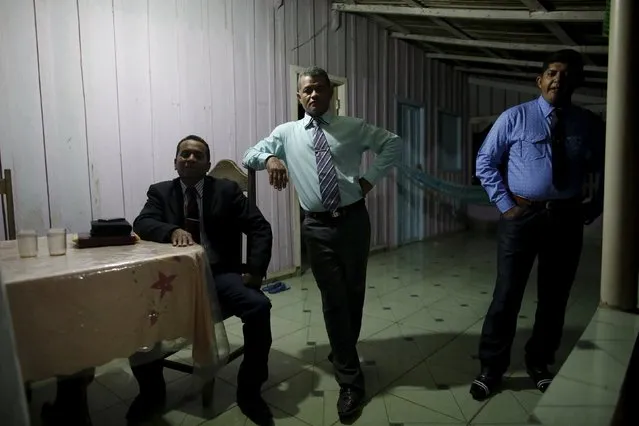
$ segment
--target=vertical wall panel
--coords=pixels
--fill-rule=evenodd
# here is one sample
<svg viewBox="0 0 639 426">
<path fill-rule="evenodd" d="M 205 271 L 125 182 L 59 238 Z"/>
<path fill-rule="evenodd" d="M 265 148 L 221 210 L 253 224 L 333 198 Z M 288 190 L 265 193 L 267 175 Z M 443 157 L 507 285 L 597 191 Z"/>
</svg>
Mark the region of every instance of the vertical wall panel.
<svg viewBox="0 0 639 426">
<path fill-rule="evenodd" d="M 167 0 L 160 2 L 148 2 L 149 40 L 150 44 L 149 51 L 150 64 L 149 68 L 151 88 L 152 133 L 154 180 L 159 181 L 170 179 L 176 176 L 172 165 L 175 157 L 176 142 L 184 135 L 181 128 L 180 81 L 179 74 L 178 35 L 179 27 L 176 0 Z"/>
<path fill-rule="evenodd" d="M 306 68 L 314 64 L 314 35 L 315 31 L 314 12 L 314 0 L 297 0 L 297 35 L 295 43 L 291 48 L 297 51 L 298 61 L 296 64 Z"/>
<path fill-rule="evenodd" d="M 145 194 L 148 188 L 154 181 L 154 160 L 152 106 L 152 90 L 150 67 L 149 11 L 146 0 L 114 0 L 114 41 L 116 53 L 117 75 L 117 96 L 119 107 L 119 135 L 124 197 L 125 217 L 132 222 L 140 212 L 145 200 Z M 170 173 L 171 163 L 162 163 L 161 166 Z M 161 99 L 160 95 L 155 94 L 156 99 Z"/>
<path fill-rule="evenodd" d="M 270 111 L 270 121 L 264 123 L 265 128 L 260 128 L 258 132 L 258 139 L 270 133 L 275 123 L 280 123 L 290 120 L 291 114 L 289 100 L 296 94 L 290 92 L 290 72 L 288 59 L 289 49 L 287 34 L 286 8 L 282 7 L 268 14 L 272 20 L 273 34 L 273 46 L 271 50 L 274 81 L 272 88 Z M 292 268 L 296 255 L 294 251 L 294 237 L 295 221 L 299 221 L 299 215 L 292 211 L 291 195 L 287 191 L 275 192 L 269 186 L 263 176 L 260 180 L 264 192 L 272 195 L 277 199 L 272 203 L 271 216 L 270 220 L 277 236 L 274 235 L 274 242 L 279 248 L 280 253 L 277 257 L 278 266 L 271 266 L 272 270 Z M 271 7 L 267 4 L 264 9 Z M 249 141 L 249 145 L 255 141 Z"/>
<path fill-rule="evenodd" d="M 177 63 L 179 86 L 180 130 L 179 139 L 173 141 L 173 145 L 184 136 L 191 134 L 197 135 L 209 141 L 212 135 L 211 124 L 211 96 L 210 67 L 208 43 L 208 17 L 202 0 L 178 0 L 176 5 L 177 25 Z M 166 165 L 170 169 L 170 162 Z"/>
<path fill-rule="evenodd" d="M 32 1 L 16 2 L 12 0 L 0 0 L 0 10 L 11 10 L 11 13 L 0 13 L 0 128 L 2 132 L 0 136 L 0 162 L 3 169 L 12 169 L 13 179 L 16 225 L 17 229 L 33 229 L 42 232 L 49 227 L 49 213 L 45 156 L 44 150 L 37 47 L 34 8 Z"/>
<path fill-rule="evenodd" d="M 331 31 L 331 23 L 330 4 L 329 2 L 313 1 L 314 10 L 313 13 L 313 20 L 315 29 L 314 48 L 314 65 L 327 69 L 329 68 L 328 52 L 331 47 L 328 43 L 328 35 Z"/>
<path fill-rule="evenodd" d="M 99 218 L 120 217 L 124 216 L 124 202 L 123 191 L 118 102 L 118 89 L 116 75 L 116 56 L 114 38 L 114 24 L 112 0 L 78 0 L 79 14 L 82 75 L 84 79 L 84 93 L 86 112 L 86 132 L 88 151 L 91 200 L 93 216 Z"/>
<path fill-rule="evenodd" d="M 74 231 L 88 231 L 92 217 L 86 133 L 85 105 L 79 34 L 78 10 L 76 0 L 53 1 L 49 0 L 36 0 L 38 44 L 40 55 L 40 72 L 42 88 L 42 104 L 51 215 L 52 226 L 69 228 Z"/>
<path fill-rule="evenodd" d="M 212 105 L 211 111 L 212 135 L 211 146 L 213 161 L 226 158 L 234 159 L 236 155 L 236 127 L 235 116 L 236 106 L 235 77 L 234 73 L 235 69 L 233 38 L 234 31 L 232 2 L 225 0 L 212 0 L 207 2 L 208 10 L 208 37 L 209 56 L 211 64 L 210 71 L 210 82 Z"/>
</svg>

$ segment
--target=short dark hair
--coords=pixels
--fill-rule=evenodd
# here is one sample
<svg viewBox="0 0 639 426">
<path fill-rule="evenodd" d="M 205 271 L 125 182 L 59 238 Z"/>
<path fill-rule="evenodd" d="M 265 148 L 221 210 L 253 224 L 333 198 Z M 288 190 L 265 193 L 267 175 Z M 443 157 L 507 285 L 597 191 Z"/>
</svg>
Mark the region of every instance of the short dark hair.
<svg viewBox="0 0 639 426">
<path fill-rule="evenodd" d="M 566 64 L 572 73 L 576 76 L 576 80 L 579 85 L 583 82 L 584 74 L 584 67 L 582 55 L 574 49 L 563 49 L 552 53 L 544 60 L 540 74 L 544 74 L 552 63 L 559 63 Z"/>
<path fill-rule="evenodd" d="M 302 77 L 323 78 L 326 82 L 330 87 L 331 83 L 330 78 L 327 72 L 323 69 L 319 67 L 314 67 L 307 68 L 299 73 L 298 84 L 298 90 L 300 87 L 300 81 Z"/>
<path fill-rule="evenodd" d="M 205 152 L 207 160 L 208 161 L 210 162 L 210 148 L 206 141 L 202 138 L 196 135 L 188 135 L 179 141 L 176 148 L 176 159 L 178 155 L 179 155 L 181 143 L 188 140 L 192 140 L 200 143 L 204 145 L 205 147 Z"/>
</svg>

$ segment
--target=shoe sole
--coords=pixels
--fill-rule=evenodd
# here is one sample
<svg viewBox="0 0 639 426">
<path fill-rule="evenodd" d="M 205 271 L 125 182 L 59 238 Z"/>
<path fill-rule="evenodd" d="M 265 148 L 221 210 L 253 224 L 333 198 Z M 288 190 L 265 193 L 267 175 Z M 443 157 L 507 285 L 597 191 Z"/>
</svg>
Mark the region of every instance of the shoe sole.
<svg viewBox="0 0 639 426">
<path fill-rule="evenodd" d="M 367 399 L 363 399 L 361 404 L 356 408 L 350 411 L 345 413 L 340 413 L 338 410 L 338 416 L 341 422 L 342 421 L 346 421 L 353 420 L 360 415 L 367 404 L 368 404 L 369 400 Z"/>
</svg>

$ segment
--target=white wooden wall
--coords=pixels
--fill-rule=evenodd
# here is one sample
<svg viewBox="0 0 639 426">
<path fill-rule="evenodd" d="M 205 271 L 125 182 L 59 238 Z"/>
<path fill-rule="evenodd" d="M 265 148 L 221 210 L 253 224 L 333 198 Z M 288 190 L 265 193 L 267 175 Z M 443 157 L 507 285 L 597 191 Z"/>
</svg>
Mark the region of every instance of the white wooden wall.
<svg viewBox="0 0 639 426">
<path fill-rule="evenodd" d="M 278 124 L 290 119 L 289 65 L 320 65 L 333 75 L 348 78 L 349 113 L 393 130 L 397 97 L 423 103 L 428 110 L 427 145 L 435 144 L 436 111 L 439 107 L 465 115 L 462 77 L 444 65 L 424 59 L 423 52 L 399 40 L 389 38 L 386 32 L 362 17 L 344 16 L 337 31 L 331 30 L 329 0 L 289 0 L 282 2 L 267 0 L 0 0 L 0 158 L 3 167 L 14 170 L 17 227 L 44 230 L 50 226 L 63 226 L 75 231 L 87 231 L 92 218 L 123 216 L 132 221 L 143 205 L 149 184 L 174 177 L 173 161 L 177 141 L 187 134 L 196 133 L 211 143 L 213 162 L 228 158 L 239 161 L 245 151 Z M 262 173 L 258 177 L 258 204 L 273 226 L 275 241 L 271 271 L 293 267 L 293 220 L 289 194 L 272 191 Z M 392 245 L 395 240 L 395 183 L 392 176 L 379 185 L 368 200 L 374 227 L 373 245 Z M 436 202 L 428 200 L 427 236 L 448 231 L 458 226 Z M 432 148 L 425 159 L 430 171 L 436 173 Z"/>
</svg>

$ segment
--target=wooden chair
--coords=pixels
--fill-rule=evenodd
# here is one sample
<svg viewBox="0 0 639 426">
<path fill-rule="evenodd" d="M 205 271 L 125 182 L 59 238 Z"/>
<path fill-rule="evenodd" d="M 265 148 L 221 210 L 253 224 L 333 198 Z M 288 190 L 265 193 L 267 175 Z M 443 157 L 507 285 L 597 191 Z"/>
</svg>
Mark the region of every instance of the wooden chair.
<svg viewBox="0 0 639 426">
<path fill-rule="evenodd" d="M 231 180 L 237 183 L 246 194 L 251 205 L 256 205 L 256 179 L 255 170 L 251 169 L 246 173 L 232 160 L 225 159 L 218 162 L 209 173 L 212 177 Z M 175 353 L 168 353 L 163 360 L 163 366 L 167 368 L 189 374 L 193 374 L 194 370 L 193 366 L 176 361 L 165 359 Z M 211 408 L 213 397 L 215 378 L 213 380 L 205 384 L 202 389 L 202 404 L 205 409 Z M 237 359 L 244 354 L 244 347 L 242 346 L 230 353 L 227 362 L 230 363 Z M 227 319 L 232 316 L 229 312 L 225 312 L 223 305 L 222 310 L 223 319 Z M 247 246 L 250 246 L 250 236 L 247 239 Z M 244 253 L 239 253 L 240 257 Z"/>
<path fill-rule="evenodd" d="M 16 240 L 16 232 L 15 219 L 13 193 L 12 176 L 10 169 L 5 169 L 3 175 L 0 175 L 0 194 L 5 198 L 2 203 L 2 210 L 4 221 L 5 238 L 8 240 Z"/>
</svg>

